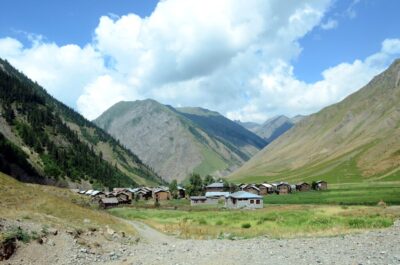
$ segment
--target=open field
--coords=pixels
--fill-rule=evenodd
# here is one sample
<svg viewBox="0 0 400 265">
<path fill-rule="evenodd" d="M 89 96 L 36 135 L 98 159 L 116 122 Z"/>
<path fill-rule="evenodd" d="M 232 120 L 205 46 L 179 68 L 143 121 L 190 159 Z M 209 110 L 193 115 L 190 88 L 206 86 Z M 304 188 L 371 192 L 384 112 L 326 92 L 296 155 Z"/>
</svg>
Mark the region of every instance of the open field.
<svg viewBox="0 0 400 265">
<path fill-rule="evenodd" d="M 396 218 L 400 218 L 400 207 L 396 206 L 392 207 L 346 206 L 289 205 L 283 206 L 271 205 L 261 210 L 251 210 L 237 211 L 218 209 L 167 210 L 163 209 L 119 208 L 111 209 L 109 213 L 130 220 L 139 220 L 146 223 L 159 230 L 171 234 L 176 234 L 183 238 L 221 238 L 267 236 L 280 238 L 306 236 L 327 236 L 343 234 L 368 229 L 382 228 L 391 226 Z"/>
<path fill-rule="evenodd" d="M 135 234 L 135 230 L 129 225 L 113 217 L 106 213 L 92 208 L 87 199 L 68 190 L 49 186 L 45 186 L 21 183 L 6 175 L 0 173 L 0 217 L 12 220 L 25 220 L 31 222 L 68 229 L 69 228 L 79 229 L 98 228 L 103 228 L 107 226 L 117 231 L 123 231 L 130 234 Z"/>
<path fill-rule="evenodd" d="M 375 205 L 381 200 L 390 205 L 400 205 L 400 182 L 381 182 L 379 183 L 361 183 L 339 184 L 328 185 L 329 189 L 325 191 L 298 192 L 287 195 L 275 195 L 267 196 L 263 199 L 265 204 L 329 204 L 352 205 Z"/>
</svg>

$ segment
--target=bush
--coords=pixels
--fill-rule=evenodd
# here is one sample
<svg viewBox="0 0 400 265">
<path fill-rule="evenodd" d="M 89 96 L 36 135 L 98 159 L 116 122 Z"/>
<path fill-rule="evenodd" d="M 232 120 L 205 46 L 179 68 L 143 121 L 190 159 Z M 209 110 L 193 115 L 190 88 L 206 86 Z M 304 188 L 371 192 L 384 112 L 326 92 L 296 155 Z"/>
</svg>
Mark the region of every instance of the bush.
<svg viewBox="0 0 400 265">
<path fill-rule="evenodd" d="M 249 223 L 245 223 L 241 225 L 241 227 L 247 229 L 251 227 L 251 224 Z"/>
<path fill-rule="evenodd" d="M 200 220 L 198 221 L 200 225 L 206 225 L 207 223 L 207 222 L 204 218 L 200 218 L 202 219 L 198 219 Z"/>
<path fill-rule="evenodd" d="M 13 227 L 3 235 L 4 241 L 7 241 L 16 239 L 25 243 L 29 243 L 32 238 L 30 234 L 22 229 L 21 227 Z"/>
<path fill-rule="evenodd" d="M 221 226 L 219 225 L 223 225 L 223 221 L 219 220 L 216 222 L 216 225 Z"/>
</svg>

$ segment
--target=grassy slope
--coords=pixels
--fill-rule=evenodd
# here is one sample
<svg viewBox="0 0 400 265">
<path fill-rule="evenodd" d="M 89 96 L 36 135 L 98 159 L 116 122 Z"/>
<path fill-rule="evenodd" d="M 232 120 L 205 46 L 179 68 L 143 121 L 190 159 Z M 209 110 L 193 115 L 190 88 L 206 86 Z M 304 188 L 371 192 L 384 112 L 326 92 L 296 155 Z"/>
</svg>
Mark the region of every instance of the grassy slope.
<svg viewBox="0 0 400 265">
<path fill-rule="evenodd" d="M 124 223 L 104 212 L 90 208 L 86 196 L 85 198 L 75 194 L 68 190 L 49 186 L 45 186 L 22 183 L 0 172 L 0 217 L 8 219 L 27 219 L 31 221 L 45 225 L 50 225 L 62 228 L 88 228 L 90 227 L 103 228 L 107 226 L 117 231 L 124 231 L 131 234 L 135 233 L 132 227 Z M 85 221 L 86 218 L 90 223 Z"/>
<path fill-rule="evenodd" d="M 400 95 L 400 86 L 396 81 L 400 71 L 400 60 L 396 60 L 388 70 L 374 78 L 368 85 L 339 103 L 328 107 L 319 112 L 304 119 L 291 130 L 261 151 L 241 168 L 230 176 L 235 182 L 250 182 L 284 180 L 295 182 L 304 180 L 308 181 L 320 179 L 325 179 L 332 183 L 372 181 L 389 181 L 400 180 L 400 113 L 399 109 Z"/>
<path fill-rule="evenodd" d="M 118 169 L 126 176 L 134 180 L 137 184 L 152 185 L 163 183 L 162 179 L 160 178 L 132 152 L 128 150 L 105 132 L 76 112 L 51 96 L 41 87 L 7 63 L 0 59 L 0 63 L 3 67 L 4 73 L 12 79 L 16 85 L 21 82 L 33 90 L 45 103 L 42 108 L 54 110 L 54 116 L 60 117 L 72 131 L 76 132 L 79 137 L 81 142 L 92 147 L 97 155 L 102 151 L 104 160 L 112 165 L 117 165 Z M 43 173 L 43 162 L 33 148 L 25 146 L 13 126 L 9 124 L 0 116 L 0 122 L 3 128 L 0 131 L 7 131 L 6 138 L 18 146 L 22 147 L 29 155 L 29 160 L 42 175 Z M 52 131 L 53 128 L 46 129 L 50 138 L 61 145 L 71 145 L 68 141 L 60 135 L 53 136 Z M 23 120 L 27 118 L 14 110 L 17 115 L 17 119 Z M 22 104 L 18 98 L 11 104 L 15 105 Z M 2 104 L 0 104 L 0 113 L 2 110 Z"/>
</svg>

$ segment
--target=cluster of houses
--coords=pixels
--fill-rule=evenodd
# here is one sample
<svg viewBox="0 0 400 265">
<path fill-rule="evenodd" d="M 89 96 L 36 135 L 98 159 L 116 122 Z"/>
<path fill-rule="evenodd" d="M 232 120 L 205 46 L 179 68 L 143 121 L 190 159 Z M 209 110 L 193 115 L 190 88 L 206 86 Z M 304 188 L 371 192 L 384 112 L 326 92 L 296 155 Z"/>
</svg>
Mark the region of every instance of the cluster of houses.
<svg viewBox="0 0 400 265">
<path fill-rule="evenodd" d="M 263 196 L 274 193 L 282 195 L 291 193 L 295 191 L 304 192 L 309 191 L 313 188 L 309 183 L 303 182 L 293 185 L 286 182 L 275 183 L 249 184 L 238 184 L 239 191 L 232 193 L 224 191 L 224 184 L 221 182 L 216 182 L 205 187 L 205 196 L 194 196 L 190 197 L 191 204 L 192 206 L 209 204 L 208 205 L 218 204 L 221 201 L 225 201 L 225 207 L 233 209 L 248 208 L 252 209 L 263 208 Z M 319 181 L 314 184 L 315 185 L 314 189 L 319 190 L 327 190 L 327 181 Z"/>
<path fill-rule="evenodd" d="M 254 209 L 259 208 L 263 208 L 263 197 L 272 194 L 277 194 L 282 195 L 291 193 L 296 191 L 301 192 L 311 191 L 311 189 L 322 190 L 327 190 L 327 181 L 319 181 L 312 184 L 302 182 L 292 186 L 288 182 L 252 184 L 239 184 L 233 193 L 227 191 L 223 182 L 217 182 L 207 185 L 204 189 L 205 192 L 203 196 L 190 196 L 190 202 L 192 206 L 203 205 L 215 205 L 224 200 L 225 208 L 249 208 Z M 135 201 L 152 199 L 156 201 L 170 200 L 172 197 L 169 187 L 159 187 L 115 188 L 110 192 L 106 192 L 95 190 L 89 190 L 85 191 L 73 190 L 80 194 L 90 197 L 92 201 L 97 203 L 103 208 L 108 208 L 117 206 L 122 204 L 131 204 L 133 199 Z M 186 190 L 182 187 L 178 185 L 175 198 L 181 199 L 186 198 Z"/>
<path fill-rule="evenodd" d="M 89 196 L 93 202 L 97 203 L 103 208 L 108 208 L 117 206 L 123 204 L 131 204 L 133 199 L 134 201 L 142 200 L 146 200 L 153 199 L 156 201 L 168 200 L 171 199 L 171 194 L 168 187 L 158 187 L 154 188 L 146 187 L 139 187 L 137 188 L 115 188 L 110 192 L 106 192 L 95 190 L 79 191 L 81 190 L 72 190 L 79 194 Z M 178 198 L 185 198 L 186 194 L 184 188 L 178 186 Z"/>
</svg>

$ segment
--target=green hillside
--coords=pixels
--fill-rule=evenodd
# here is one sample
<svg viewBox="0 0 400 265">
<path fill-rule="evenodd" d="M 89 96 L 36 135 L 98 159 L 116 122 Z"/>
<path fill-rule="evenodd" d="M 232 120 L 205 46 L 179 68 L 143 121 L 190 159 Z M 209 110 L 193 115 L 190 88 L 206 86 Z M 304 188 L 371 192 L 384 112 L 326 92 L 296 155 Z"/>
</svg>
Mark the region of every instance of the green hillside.
<svg viewBox="0 0 400 265">
<path fill-rule="evenodd" d="M 124 147 L 102 130 L 73 110 L 53 98 L 41 87 L 16 70 L 5 61 L 0 60 L 0 143 L 2 147 L 0 151 L 0 170 L 9 174 L 20 180 L 38 183 L 66 186 L 104 187 L 129 186 L 147 183 L 159 183 L 163 181 L 134 154 Z"/>
<path fill-rule="evenodd" d="M 308 181 L 322 179 L 326 180 L 332 183 L 373 181 L 400 181 L 400 61 L 396 60 L 389 69 L 377 76 L 367 85 L 342 101 L 305 118 L 284 135 L 265 148 L 242 167 L 230 176 L 234 181 L 269 181 L 284 180 L 295 182 L 302 180 Z"/>
</svg>

